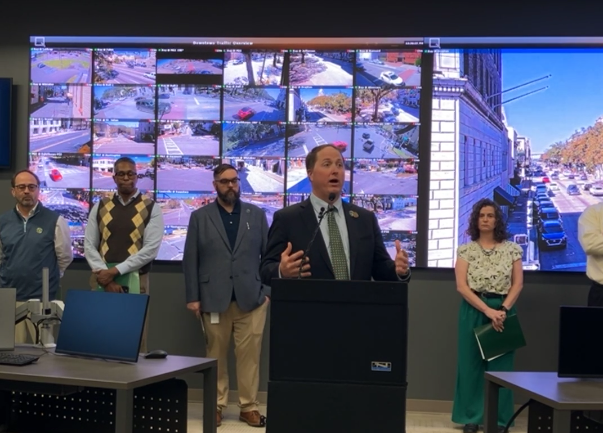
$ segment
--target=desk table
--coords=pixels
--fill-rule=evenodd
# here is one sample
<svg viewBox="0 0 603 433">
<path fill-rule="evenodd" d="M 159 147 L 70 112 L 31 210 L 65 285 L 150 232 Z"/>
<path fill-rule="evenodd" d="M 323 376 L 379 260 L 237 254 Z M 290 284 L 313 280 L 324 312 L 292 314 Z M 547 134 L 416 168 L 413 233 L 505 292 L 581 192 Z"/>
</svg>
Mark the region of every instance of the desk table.
<svg viewBox="0 0 603 433">
<path fill-rule="evenodd" d="M 603 380 L 591 379 L 559 378 L 556 372 L 485 372 L 485 394 L 484 433 L 495 433 L 497 429 L 497 421 L 499 389 L 503 387 L 520 392 L 528 397 L 553 409 L 553 416 L 552 433 L 569 433 L 571 425 L 571 411 L 603 410 Z"/>
<path fill-rule="evenodd" d="M 203 389 L 204 393 L 203 416 L 203 432 L 216 433 L 217 377 L 217 363 L 216 359 L 177 356 L 171 355 L 164 359 L 145 359 L 142 355 L 137 363 L 133 364 L 94 359 L 88 359 L 54 354 L 52 350 L 45 354 L 40 348 L 17 348 L 14 353 L 42 354 L 36 363 L 25 366 L 0 365 L 0 389 L 9 390 L 19 390 L 22 386 L 37 387 L 46 390 L 49 385 L 68 387 L 91 387 L 115 390 L 116 395 L 115 410 L 115 433 L 132 433 L 133 427 L 134 389 L 171 379 L 187 373 L 200 372 L 204 374 Z"/>
</svg>

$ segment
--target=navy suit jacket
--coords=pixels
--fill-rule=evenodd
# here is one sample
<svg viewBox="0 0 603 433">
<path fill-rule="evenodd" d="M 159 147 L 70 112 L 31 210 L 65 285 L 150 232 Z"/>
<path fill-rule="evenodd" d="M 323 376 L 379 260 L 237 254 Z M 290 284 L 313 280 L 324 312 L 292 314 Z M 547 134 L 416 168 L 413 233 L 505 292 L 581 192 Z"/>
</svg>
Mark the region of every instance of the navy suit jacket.
<svg viewBox="0 0 603 433">
<path fill-rule="evenodd" d="M 349 239 L 350 267 L 350 280 L 400 281 L 395 271 L 395 264 L 386 250 L 376 216 L 371 212 L 355 205 L 342 202 L 343 206 Z M 301 203 L 281 209 L 274 214 L 273 222 L 269 230 L 266 251 L 261 263 L 261 277 L 263 283 L 269 285 L 273 278 L 279 278 L 279 268 L 281 253 L 286 249 L 288 241 L 292 243 L 292 253 L 306 249 L 313 233 L 318 225 L 316 214 L 309 199 Z M 328 252 L 320 230 L 308 254 L 312 279 L 335 279 L 334 273 Z M 406 282 L 410 281 L 410 276 L 402 280 Z M 322 224 L 327 224 L 323 219 Z"/>
</svg>

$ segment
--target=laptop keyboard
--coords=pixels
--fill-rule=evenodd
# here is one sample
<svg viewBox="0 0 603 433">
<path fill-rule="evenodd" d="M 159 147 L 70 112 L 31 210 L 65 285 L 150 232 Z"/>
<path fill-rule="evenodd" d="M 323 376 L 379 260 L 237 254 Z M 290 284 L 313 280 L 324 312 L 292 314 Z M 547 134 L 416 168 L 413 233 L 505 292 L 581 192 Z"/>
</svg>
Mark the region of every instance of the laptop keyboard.
<svg viewBox="0 0 603 433">
<path fill-rule="evenodd" d="M 40 356 L 36 355 L 25 354 L 5 353 L 0 353 L 0 364 L 5 365 L 10 365 L 21 366 L 30 364 L 38 360 Z"/>
</svg>

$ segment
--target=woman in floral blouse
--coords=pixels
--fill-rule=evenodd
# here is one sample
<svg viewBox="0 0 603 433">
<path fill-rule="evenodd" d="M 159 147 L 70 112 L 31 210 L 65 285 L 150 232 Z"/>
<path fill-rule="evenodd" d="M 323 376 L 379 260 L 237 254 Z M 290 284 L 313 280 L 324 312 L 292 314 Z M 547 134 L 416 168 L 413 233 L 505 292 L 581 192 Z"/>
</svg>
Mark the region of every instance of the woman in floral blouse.
<svg viewBox="0 0 603 433">
<path fill-rule="evenodd" d="M 492 200 L 482 199 L 474 205 L 470 218 L 467 233 L 471 238 L 471 242 L 458 247 L 455 269 L 457 290 L 462 295 L 458 327 L 458 360 L 456 388 L 452 416 L 452 421 L 464 425 L 463 433 L 473 433 L 478 431 L 478 426 L 483 423 L 484 401 L 484 371 L 512 371 L 514 362 L 514 352 L 510 352 L 489 362 L 482 359 L 473 329 L 490 321 L 496 330 L 503 330 L 506 316 L 515 314 L 514 305 L 523 287 L 522 250 L 519 245 L 507 240 L 509 236 L 500 207 Z M 500 392 L 498 417 L 499 431 L 503 432 L 506 424 L 513 414 L 513 398 L 511 390 L 503 389 Z"/>
</svg>

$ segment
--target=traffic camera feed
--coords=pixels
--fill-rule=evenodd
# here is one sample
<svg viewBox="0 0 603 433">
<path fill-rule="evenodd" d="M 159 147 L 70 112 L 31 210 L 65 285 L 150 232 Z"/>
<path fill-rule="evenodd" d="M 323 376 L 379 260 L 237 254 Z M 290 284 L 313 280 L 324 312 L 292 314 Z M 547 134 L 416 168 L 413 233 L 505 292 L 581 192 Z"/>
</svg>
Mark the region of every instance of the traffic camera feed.
<svg viewBox="0 0 603 433">
<path fill-rule="evenodd" d="M 223 161 L 238 168 L 242 199 L 261 207 L 271 224 L 275 212 L 285 206 L 308 198 L 311 188 L 305 167 L 305 156 L 319 145 L 332 144 L 343 153 L 346 169 L 343 198 L 377 214 L 390 255 L 395 256 L 394 239 L 401 239 L 415 264 L 417 219 L 420 116 L 421 52 L 409 49 L 363 51 L 352 44 L 328 49 L 291 49 L 286 46 L 234 49 L 161 43 L 132 43 L 132 39 L 99 45 L 82 40 L 70 46 L 34 46 L 31 50 L 30 120 L 29 139 L 30 165 L 40 177 L 46 192 L 42 201 L 55 205 L 62 200 L 73 206 L 72 195 L 90 206 L 115 189 L 113 163 L 123 155 L 135 160 L 138 189 L 158 202 L 164 216 L 165 232 L 158 260 L 181 260 L 191 212 L 214 202 L 213 169 Z M 78 216 L 71 212 L 72 234 L 82 227 Z M 74 242 L 80 258 L 84 249 Z"/>
</svg>

